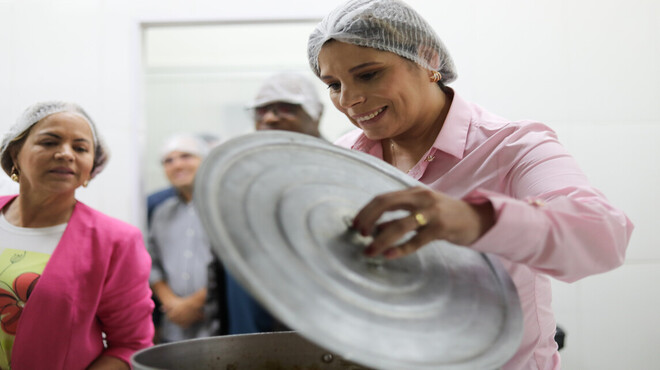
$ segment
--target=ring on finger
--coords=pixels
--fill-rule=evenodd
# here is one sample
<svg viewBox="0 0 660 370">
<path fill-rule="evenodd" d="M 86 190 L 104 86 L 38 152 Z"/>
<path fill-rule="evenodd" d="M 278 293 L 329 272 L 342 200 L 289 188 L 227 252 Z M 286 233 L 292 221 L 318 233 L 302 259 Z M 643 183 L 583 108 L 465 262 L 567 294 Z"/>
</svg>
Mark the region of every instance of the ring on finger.
<svg viewBox="0 0 660 370">
<path fill-rule="evenodd" d="M 428 221 L 424 215 L 419 212 L 415 212 L 417 213 L 414 213 L 414 217 L 419 227 L 422 227 L 428 224 Z"/>
</svg>

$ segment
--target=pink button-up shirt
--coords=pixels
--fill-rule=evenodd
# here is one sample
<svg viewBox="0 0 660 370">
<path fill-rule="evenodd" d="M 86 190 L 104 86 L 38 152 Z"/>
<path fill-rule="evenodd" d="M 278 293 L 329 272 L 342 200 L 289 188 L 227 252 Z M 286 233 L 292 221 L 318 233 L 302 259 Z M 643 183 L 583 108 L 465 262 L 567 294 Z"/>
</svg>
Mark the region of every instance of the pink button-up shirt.
<svg viewBox="0 0 660 370">
<path fill-rule="evenodd" d="M 633 226 L 624 213 L 613 207 L 601 193 L 591 186 L 575 161 L 558 141 L 555 133 L 545 125 L 530 121 L 513 122 L 492 114 L 454 94 L 450 110 L 442 128 L 433 145 L 417 164 L 409 171 L 409 175 L 436 190 L 473 203 L 490 201 L 496 213 L 496 224 L 469 248 L 499 256 L 517 287 L 524 316 L 524 331 L 522 343 L 514 356 L 503 369 L 560 369 L 560 360 L 554 336 L 556 325 L 551 307 L 551 286 L 548 275 L 569 283 L 589 275 L 605 272 L 622 264 Z M 382 159 L 383 155 L 380 141 L 371 141 L 358 129 L 341 137 L 335 144 L 368 153 Z"/>
</svg>

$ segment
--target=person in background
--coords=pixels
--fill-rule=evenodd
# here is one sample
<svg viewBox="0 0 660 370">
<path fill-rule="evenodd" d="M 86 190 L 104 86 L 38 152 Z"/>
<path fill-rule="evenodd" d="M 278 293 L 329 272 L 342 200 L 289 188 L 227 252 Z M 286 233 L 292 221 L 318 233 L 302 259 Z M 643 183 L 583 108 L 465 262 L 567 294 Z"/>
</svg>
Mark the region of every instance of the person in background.
<svg viewBox="0 0 660 370">
<path fill-rule="evenodd" d="M 177 189 L 173 186 L 169 186 L 169 187 L 156 191 L 148 195 L 147 200 L 147 228 L 150 228 L 153 212 L 155 208 L 166 200 L 177 195 Z M 157 328 L 160 327 L 162 316 L 161 304 L 157 297 L 152 296 L 155 306 L 153 313 L 153 320 L 154 324 Z M 209 146 L 211 148 L 219 144 L 221 140 L 218 136 L 208 133 L 200 133 L 195 135 L 205 141 Z"/>
<path fill-rule="evenodd" d="M 298 73 L 285 72 L 272 75 L 267 78 L 259 89 L 255 97 L 248 107 L 252 114 L 256 131 L 271 130 L 280 130 L 301 133 L 320 138 L 319 125 L 323 110 L 323 106 L 313 84 L 309 79 Z M 244 334 L 290 330 L 276 319 L 262 306 L 227 272 L 222 273 L 223 269 L 221 261 L 214 255 L 214 260 L 209 269 L 209 301 L 213 302 L 222 323 L 219 334 Z"/>
<path fill-rule="evenodd" d="M 335 144 L 374 155 L 427 185 L 377 196 L 360 210 L 354 219 L 353 227 L 364 235 L 376 235 L 364 254 L 392 259 L 405 256 L 435 240 L 444 240 L 498 257 L 514 281 L 520 298 L 524 320 L 522 344 L 503 369 L 560 369 L 560 358 L 554 337 L 556 326 L 552 310 L 550 276 L 569 283 L 622 265 L 633 226 L 625 214 L 609 203 L 605 196 L 591 185 L 574 160 L 558 141 L 555 133 L 545 125 L 531 121 L 512 121 L 498 116 L 466 100 L 446 85 L 456 79 L 456 70 L 447 50 L 429 24 L 411 7 L 399 0 L 351 0 L 328 14 L 311 33 L 307 44 L 310 67 L 327 86 L 332 103 L 359 129 L 340 138 Z M 380 224 L 378 220 L 386 211 L 407 210 L 410 216 Z M 411 230 L 417 234 L 401 246 L 395 243 Z"/>
<path fill-rule="evenodd" d="M 288 72 L 283 72 L 268 77 L 258 91 L 253 101 L 248 107 L 252 113 L 256 130 L 281 130 L 301 133 L 320 138 L 319 124 L 323 111 L 323 106 L 312 82 L 307 78 L 300 74 Z"/>
<path fill-rule="evenodd" d="M 159 333 L 160 342 L 170 342 L 209 336 L 217 330 L 217 320 L 204 312 L 207 290 L 207 267 L 211 261 L 211 246 L 192 203 L 194 179 L 198 168 L 209 150 L 209 145 L 197 136 L 191 135 L 176 135 L 166 141 L 162 150 L 162 165 L 168 179 L 177 192 L 177 196 L 168 198 L 155 208 L 149 234 L 148 248 L 153 261 L 150 279 L 152 289 L 161 304 L 161 309 L 164 315 L 161 319 Z"/>
<path fill-rule="evenodd" d="M 75 193 L 80 186 L 86 187 L 92 179 L 102 171 L 108 159 L 107 148 L 101 140 L 95 124 L 81 107 L 73 103 L 54 101 L 38 103 L 29 107 L 1 141 L 0 160 L 3 169 L 20 186 L 18 195 L 0 197 L 0 311 L 2 315 L 0 329 L 0 369 L 129 369 L 129 359 L 134 352 L 151 345 L 154 329 L 151 319 L 153 307 L 148 282 L 150 263 L 139 229 L 103 214 L 76 200 Z"/>
</svg>

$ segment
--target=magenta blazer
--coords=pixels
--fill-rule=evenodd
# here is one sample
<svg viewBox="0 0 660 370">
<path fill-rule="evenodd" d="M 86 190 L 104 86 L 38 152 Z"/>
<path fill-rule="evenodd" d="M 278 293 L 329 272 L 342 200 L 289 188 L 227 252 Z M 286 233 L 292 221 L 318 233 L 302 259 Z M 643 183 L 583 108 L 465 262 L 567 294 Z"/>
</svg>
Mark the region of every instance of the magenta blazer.
<svg viewBox="0 0 660 370">
<path fill-rule="evenodd" d="M 145 248 L 140 230 L 135 227 L 94 210 L 78 201 L 67 226 L 43 273 L 23 309 L 18 325 L 12 356 L 11 365 L 13 370 L 30 369 L 85 369 L 101 354 L 119 358 L 130 364 L 130 357 L 135 351 L 152 345 L 154 330 L 152 319 L 153 304 L 148 282 L 151 260 Z M 0 197 L 0 210 L 13 199 L 16 195 Z M 102 331 L 106 334 L 107 348 L 103 346 Z"/>
</svg>

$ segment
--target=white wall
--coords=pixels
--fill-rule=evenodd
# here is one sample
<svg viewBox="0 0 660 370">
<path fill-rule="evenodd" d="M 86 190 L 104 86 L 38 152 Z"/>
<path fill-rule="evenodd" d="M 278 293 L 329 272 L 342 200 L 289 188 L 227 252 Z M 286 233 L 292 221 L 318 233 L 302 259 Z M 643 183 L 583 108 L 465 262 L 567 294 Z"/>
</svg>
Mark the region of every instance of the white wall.
<svg viewBox="0 0 660 370">
<path fill-rule="evenodd" d="M 625 209 L 636 225 L 625 265 L 614 272 L 587 278 L 574 284 L 555 283 L 555 307 L 558 321 L 568 332 L 566 351 L 562 352 L 565 369 L 651 369 L 660 364 L 656 336 L 660 329 L 660 294 L 654 283 L 660 280 L 660 249 L 655 231 L 660 229 L 660 217 L 657 212 L 660 172 L 654 160 L 660 156 L 660 148 L 654 143 L 660 136 L 660 2 L 653 0 L 630 0 L 534 1 L 515 0 L 409 1 L 432 23 L 454 56 L 460 77 L 453 85 L 461 95 L 511 119 L 534 118 L 552 126 L 592 180 L 618 206 Z M 78 101 L 90 112 L 113 151 L 108 168 L 86 189 L 80 191 L 79 198 L 102 211 L 138 225 L 142 224 L 141 160 L 143 156 L 144 132 L 142 84 L 140 65 L 140 23 L 158 21 L 209 21 L 320 18 L 340 1 L 273 0 L 231 2 L 212 0 L 147 0 L 143 1 L 45 0 L 0 0 L 0 125 L 3 133 L 27 105 L 41 99 L 60 98 Z"/>
<path fill-rule="evenodd" d="M 163 141 L 169 136 L 180 131 L 209 133 L 216 135 L 223 141 L 255 130 L 251 112 L 245 108 L 253 101 L 262 83 L 274 73 L 285 71 L 305 74 L 316 88 L 319 98 L 325 101 L 326 108 L 321 117 L 320 129 L 323 136 L 330 141 L 354 127 L 338 110 L 333 109 L 325 86 L 314 75 L 307 62 L 307 43 L 309 34 L 320 19 L 300 22 L 221 23 L 198 25 L 157 25 L 145 27 L 144 48 L 146 151 L 143 172 L 145 189 L 150 192 L 168 185 L 159 157 Z"/>
</svg>

